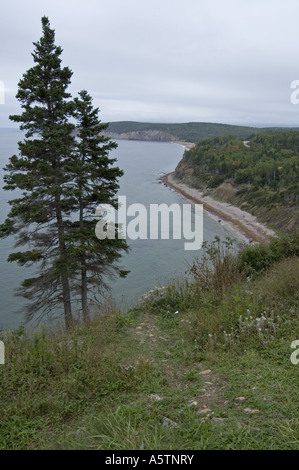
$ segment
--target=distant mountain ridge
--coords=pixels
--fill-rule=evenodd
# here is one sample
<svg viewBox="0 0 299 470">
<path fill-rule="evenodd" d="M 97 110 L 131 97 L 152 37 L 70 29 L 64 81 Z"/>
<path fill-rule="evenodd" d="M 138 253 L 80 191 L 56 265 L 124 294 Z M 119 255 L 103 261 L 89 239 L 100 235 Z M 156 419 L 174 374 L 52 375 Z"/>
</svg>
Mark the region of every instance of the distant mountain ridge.
<svg viewBox="0 0 299 470">
<path fill-rule="evenodd" d="M 271 130 L 298 130 L 298 128 L 292 128 L 274 127 L 262 128 L 246 126 L 240 126 L 217 123 L 196 122 L 180 123 L 147 123 L 131 121 L 118 121 L 109 123 L 108 130 L 104 133 L 111 138 L 115 139 L 169 142 L 180 141 L 197 143 L 204 139 L 218 137 L 224 135 L 232 135 L 240 139 L 249 139 L 260 133 Z"/>
</svg>

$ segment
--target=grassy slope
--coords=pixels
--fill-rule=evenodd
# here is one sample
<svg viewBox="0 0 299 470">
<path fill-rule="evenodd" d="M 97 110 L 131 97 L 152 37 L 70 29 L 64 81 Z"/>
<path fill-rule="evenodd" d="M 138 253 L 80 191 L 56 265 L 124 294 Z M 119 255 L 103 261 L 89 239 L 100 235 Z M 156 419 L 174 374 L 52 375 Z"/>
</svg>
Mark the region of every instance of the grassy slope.
<svg viewBox="0 0 299 470">
<path fill-rule="evenodd" d="M 0 445 L 1 449 L 185 449 L 299 449 L 299 406 L 298 401 L 299 365 L 293 365 L 290 360 L 292 341 L 299 339 L 299 259 L 293 258 L 282 261 L 261 277 L 241 284 L 234 282 L 220 293 L 215 289 L 204 290 L 199 282 L 190 286 L 179 284 L 149 294 L 143 305 L 122 316 L 112 314 L 98 318 L 89 326 L 80 326 L 69 335 L 57 332 L 52 335 L 41 330 L 31 341 L 21 329 L 5 335 L 6 353 L 6 366 L 0 366 L 1 391 L 0 432 Z M 160 422 L 164 416 L 177 423 L 177 427 L 163 427 Z"/>
</svg>

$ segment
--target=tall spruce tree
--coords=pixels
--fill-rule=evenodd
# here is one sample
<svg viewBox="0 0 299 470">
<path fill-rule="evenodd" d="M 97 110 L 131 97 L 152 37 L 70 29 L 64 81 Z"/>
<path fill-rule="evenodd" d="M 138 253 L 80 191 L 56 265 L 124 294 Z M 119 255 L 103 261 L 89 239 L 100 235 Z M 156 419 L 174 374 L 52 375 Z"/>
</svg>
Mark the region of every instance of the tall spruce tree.
<svg viewBox="0 0 299 470">
<path fill-rule="evenodd" d="M 78 213 L 77 220 L 72 222 L 72 229 L 68 238 L 69 247 L 76 261 L 77 287 L 81 297 L 83 320 L 88 321 L 90 313 L 89 306 L 92 298 L 88 291 L 97 291 L 109 288 L 107 281 L 116 275 L 125 276 L 127 272 L 121 269 L 116 262 L 121 258 L 120 251 L 129 251 L 126 241 L 116 237 L 112 240 L 107 238 L 100 240 L 95 236 L 95 228 L 97 220 L 95 216 L 95 208 L 97 204 L 109 204 L 117 208 L 116 195 L 118 188 L 118 179 L 124 172 L 112 164 L 117 160 L 109 157 L 109 152 L 118 146 L 104 135 L 107 125 L 102 123 L 99 118 L 99 109 L 93 107 L 91 96 L 84 90 L 79 93 L 79 98 L 74 98 L 75 110 L 74 115 L 76 119 L 76 149 L 71 163 L 67 169 L 73 173 L 73 195 L 77 201 Z"/>
<path fill-rule="evenodd" d="M 24 250 L 10 254 L 7 261 L 16 261 L 21 265 L 27 265 L 38 262 L 38 275 L 34 278 L 25 280 L 18 293 L 33 301 L 28 308 L 26 317 L 29 321 L 37 311 L 49 315 L 59 305 L 63 304 L 65 323 L 67 328 L 72 327 L 73 319 L 71 301 L 70 280 L 72 268 L 66 242 L 66 228 L 65 219 L 73 209 L 73 199 L 69 194 L 72 175 L 67 172 L 67 164 L 71 158 L 74 141 L 72 134 L 75 125 L 68 121 L 74 106 L 67 91 L 72 74 L 70 68 L 61 66 L 61 48 L 55 45 L 55 32 L 50 27 L 48 17 L 42 17 L 42 35 L 39 41 L 34 43 L 35 49 L 32 54 L 35 65 L 27 71 L 19 82 L 17 97 L 23 110 L 22 114 L 10 116 L 11 121 L 20 122 L 20 129 L 25 131 L 25 138 L 19 145 L 19 156 L 14 155 L 6 167 L 7 174 L 4 178 L 6 185 L 3 189 L 11 190 L 18 189 L 22 191 L 22 196 L 11 201 L 11 210 L 1 229 L 1 236 L 15 234 L 17 241 L 15 246 L 23 246 Z"/>
<path fill-rule="evenodd" d="M 4 189 L 22 191 L 22 196 L 11 201 L 11 210 L 0 230 L 0 237 L 16 236 L 16 247 L 23 247 L 23 251 L 17 251 L 9 255 L 8 261 L 16 261 L 21 265 L 38 264 L 38 275 L 23 282 L 18 292 L 32 301 L 27 308 L 26 319 L 31 320 L 37 312 L 41 315 L 55 313 L 59 305 L 63 305 L 66 328 L 70 329 L 73 324 L 72 301 L 77 301 L 78 292 L 81 298 L 83 318 L 86 322 L 89 318 L 90 289 L 96 288 L 98 292 L 108 287 L 108 279 L 115 275 L 125 276 L 127 272 L 122 270 L 116 263 L 121 256 L 120 252 L 129 250 L 125 241 L 119 238 L 98 240 L 95 234 L 95 208 L 100 203 L 107 203 L 116 207 L 116 193 L 118 189 L 118 179 L 123 173 L 118 167 L 114 167 L 115 159 L 109 158 L 108 153 L 117 145 L 101 133 L 107 128 L 98 118 L 99 109 L 92 106 L 92 99 L 85 90 L 79 93 L 79 98 L 73 100 L 67 91 L 72 74 L 70 68 L 61 66 L 61 48 L 55 45 L 55 32 L 50 27 L 48 17 L 42 17 L 43 34 L 39 42 L 34 43 L 35 49 L 32 55 L 36 65 L 28 70 L 20 81 L 17 96 L 23 110 L 23 114 L 10 116 L 11 121 L 20 122 L 20 129 L 25 131 L 25 138 L 19 145 L 19 155 L 13 155 L 5 168 L 6 172 Z M 70 121 L 76 121 L 77 127 Z"/>
</svg>

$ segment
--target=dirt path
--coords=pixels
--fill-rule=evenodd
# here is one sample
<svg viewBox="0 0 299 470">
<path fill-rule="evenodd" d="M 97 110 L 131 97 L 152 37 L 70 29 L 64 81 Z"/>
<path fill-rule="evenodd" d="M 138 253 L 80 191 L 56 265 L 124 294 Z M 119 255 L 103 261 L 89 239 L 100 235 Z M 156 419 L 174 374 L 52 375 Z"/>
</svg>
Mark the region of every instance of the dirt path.
<svg viewBox="0 0 299 470">
<path fill-rule="evenodd" d="M 182 358 L 178 358 L 173 349 L 175 346 L 174 340 L 171 335 L 166 333 L 157 326 L 157 317 L 152 314 L 143 314 L 139 325 L 131 330 L 132 338 L 138 339 L 140 346 L 141 354 L 151 358 L 152 362 L 162 375 L 167 384 L 162 392 L 159 390 L 154 390 L 149 396 L 150 402 L 161 401 L 165 398 L 164 394 L 168 395 L 181 396 L 186 406 L 191 406 L 196 408 L 199 414 L 199 419 L 213 419 L 213 409 L 225 409 L 228 403 L 223 396 L 223 392 L 225 385 L 220 377 L 201 363 L 190 363 Z M 198 377 L 200 385 L 194 394 L 194 377 Z M 190 375 L 190 381 L 187 379 Z"/>
</svg>

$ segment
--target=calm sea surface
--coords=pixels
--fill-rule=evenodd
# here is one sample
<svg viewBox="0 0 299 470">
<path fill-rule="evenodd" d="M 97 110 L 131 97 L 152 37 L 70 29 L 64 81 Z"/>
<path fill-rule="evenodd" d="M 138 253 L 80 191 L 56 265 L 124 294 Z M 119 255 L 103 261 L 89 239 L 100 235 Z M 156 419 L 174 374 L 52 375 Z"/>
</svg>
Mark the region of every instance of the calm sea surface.
<svg viewBox="0 0 299 470">
<path fill-rule="evenodd" d="M 139 142 L 133 141 L 118 141 L 118 148 L 109 155 L 117 158 L 117 165 L 124 170 L 124 175 L 120 180 L 120 186 L 119 195 L 127 197 L 127 205 L 135 203 L 143 204 L 149 209 L 149 205 L 165 203 L 169 205 L 176 203 L 182 205 L 188 202 L 184 197 L 165 186 L 158 180 L 161 174 L 173 171 L 185 151 L 182 146 L 171 143 Z M 121 265 L 130 272 L 126 278 L 112 281 L 110 294 L 120 306 L 124 310 L 135 305 L 143 293 L 156 286 L 163 285 L 175 278 L 182 277 L 195 256 L 200 255 L 200 251 L 184 251 L 184 240 L 148 240 L 128 240 L 131 249 L 129 253 L 123 256 Z M 23 323 L 23 315 L 25 300 L 14 295 L 14 291 L 21 281 L 33 274 L 33 268 L 18 267 L 16 263 L 6 263 L 7 256 L 13 250 L 14 239 L 10 237 L 0 241 L 0 328 L 13 328 Z M 11 193 L 2 189 L 4 172 L 3 168 L 10 156 L 17 152 L 17 142 L 22 139 L 22 133 L 14 129 L 0 129 L 0 169 L 1 181 L 0 196 L 1 200 L 0 213 L 0 222 L 3 222 L 9 210 L 8 200 L 18 197 L 18 192 Z M 217 234 L 223 239 L 228 236 L 232 237 L 232 233 L 228 231 L 204 211 L 204 240 L 213 240 Z"/>
</svg>

